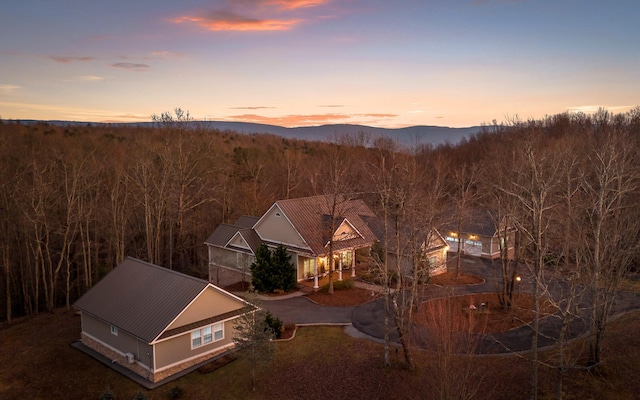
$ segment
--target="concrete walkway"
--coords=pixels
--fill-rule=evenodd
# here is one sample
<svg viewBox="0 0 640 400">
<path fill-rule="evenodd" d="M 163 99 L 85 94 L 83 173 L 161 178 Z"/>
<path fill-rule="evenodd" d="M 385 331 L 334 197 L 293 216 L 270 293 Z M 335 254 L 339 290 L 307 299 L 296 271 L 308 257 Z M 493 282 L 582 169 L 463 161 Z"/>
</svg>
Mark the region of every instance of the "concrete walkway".
<svg viewBox="0 0 640 400">
<path fill-rule="evenodd" d="M 384 337 L 384 299 L 381 298 L 356 307 L 332 307 L 315 304 L 306 297 L 283 296 L 275 298 L 271 297 L 268 301 L 263 302 L 263 307 L 278 317 L 285 323 L 292 323 L 300 325 L 351 325 L 344 330 L 353 336 L 382 341 Z M 488 261 L 466 256 L 462 261 L 462 272 L 484 278 L 484 282 L 476 285 L 464 285 L 447 288 L 429 285 L 425 293 L 425 299 L 429 299 L 478 293 L 495 293 L 498 287 L 499 271 Z M 523 352 L 530 350 L 532 331 L 527 325 L 509 331 L 482 337 L 477 353 L 488 354 Z M 554 315 L 540 320 L 539 347 L 543 348 L 555 344 L 562 321 Z M 640 309 L 640 294 L 627 292 L 620 292 L 615 301 L 612 313 L 614 317 L 630 311 Z M 581 319 L 577 319 L 570 325 L 567 335 L 568 340 L 585 334 L 589 325 L 588 314 Z M 531 279 L 527 271 L 521 270 L 518 274 L 523 277 L 518 290 L 524 293 L 530 292 Z M 558 296 L 564 288 L 559 285 L 554 285 L 548 289 L 553 297 Z M 391 341 L 397 343 L 399 338 L 395 329 L 391 329 L 390 336 Z M 369 291 L 377 287 L 367 287 Z"/>
</svg>

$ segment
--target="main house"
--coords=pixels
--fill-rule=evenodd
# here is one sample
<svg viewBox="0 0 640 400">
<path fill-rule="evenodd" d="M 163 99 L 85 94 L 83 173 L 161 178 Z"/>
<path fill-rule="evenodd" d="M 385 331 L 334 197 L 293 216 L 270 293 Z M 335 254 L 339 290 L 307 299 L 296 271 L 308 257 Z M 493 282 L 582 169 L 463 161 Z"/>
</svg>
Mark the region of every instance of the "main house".
<svg viewBox="0 0 640 400">
<path fill-rule="evenodd" d="M 233 321 L 241 314 L 255 310 L 252 305 L 204 280 L 200 279 L 132 258 L 127 258 L 79 299 L 73 306 L 81 313 L 81 343 L 151 382 L 158 382 L 179 372 L 230 350 L 233 346 Z"/>
<path fill-rule="evenodd" d="M 338 280 L 342 280 L 343 269 L 351 269 L 351 275 L 355 277 L 356 255 L 363 252 L 367 254 L 373 244 L 381 240 L 380 221 L 362 199 L 348 199 L 338 195 L 321 195 L 309 197 L 276 201 L 261 217 L 242 216 L 235 224 L 221 224 L 205 242 L 208 247 L 210 280 L 214 281 L 217 271 L 221 268 L 230 269 L 248 275 L 258 247 L 263 243 L 270 247 L 285 246 L 292 257 L 298 281 L 314 279 L 314 287 L 318 288 L 318 278 L 329 271 L 328 256 L 333 251 Z M 433 248 L 425 248 L 426 253 L 438 254 L 438 263 L 442 265 L 442 246 L 446 246 L 443 240 Z"/>
<path fill-rule="evenodd" d="M 444 226 L 445 238 L 449 246 L 450 252 L 457 252 L 460 245 L 460 253 L 490 259 L 496 259 L 500 257 L 500 252 L 501 246 L 505 246 L 508 256 L 513 258 L 514 252 L 515 237 L 517 230 L 509 220 L 505 218 L 500 218 L 500 224 L 497 218 L 489 211 L 485 209 L 476 209 L 471 212 L 469 218 L 462 219 L 459 228 L 457 222 L 452 222 Z"/>
</svg>

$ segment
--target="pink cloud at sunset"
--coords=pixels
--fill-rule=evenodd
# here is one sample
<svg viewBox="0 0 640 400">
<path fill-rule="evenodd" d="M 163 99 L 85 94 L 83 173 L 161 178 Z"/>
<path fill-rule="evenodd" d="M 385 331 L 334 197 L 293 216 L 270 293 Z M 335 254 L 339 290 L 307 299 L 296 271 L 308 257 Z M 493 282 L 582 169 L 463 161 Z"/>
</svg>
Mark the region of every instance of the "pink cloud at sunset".
<svg viewBox="0 0 640 400">
<path fill-rule="evenodd" d="M 179 23 L 194 23 L 205 29 L 212 31 L 280 31 L 289 30 L 301 21 L 297 20 L 258 19 L 249 18 L 234 14 L 230 12 L 216 11 L 200 16 L 185 16 L 177 18 L 172 22 Z"/>
</svg>

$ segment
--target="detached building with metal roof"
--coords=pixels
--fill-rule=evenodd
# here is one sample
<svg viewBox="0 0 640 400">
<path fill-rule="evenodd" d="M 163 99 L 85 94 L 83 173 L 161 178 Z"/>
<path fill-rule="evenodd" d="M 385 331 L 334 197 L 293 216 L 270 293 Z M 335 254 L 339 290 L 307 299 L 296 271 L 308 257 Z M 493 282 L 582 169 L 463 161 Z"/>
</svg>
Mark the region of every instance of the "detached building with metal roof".
<svg viewBox="0 0 640 400">
<path fill-rule="evenodd" d="M 485 209 L 474 209 L 469 212 L 469 217 L 460 220 L 459 227 L 455 217 L 451 217 L 450 222 L 444 225 L 445 238 L 449 246 L 449 251 L 453 252 L 457 252 L 459 247 L 462 254 L 470 255 L 488 259 L 496 259 L 500 257 L 501 247 L 507 250 L 509 257 L 513 257 L 514 253 L 515 237 L 517 233 L 516 227 L 512 224 L 508 218 L 502 216 L 498 224 L 498 217 L 490 211 Z"/>
<path fill-rule="evenodd" d="M 81 312 L 82 331 L 81 340 L 84 345 L 152 382 L 157 382 L 227 351 L 233 347 L 233 321 L 242 314 L 253 311 L 255 307 L 238 297 L 204 280 L 200 279 L 132 258 L 127 258 L 79 299 L 73 306 Z"/>
</svg>

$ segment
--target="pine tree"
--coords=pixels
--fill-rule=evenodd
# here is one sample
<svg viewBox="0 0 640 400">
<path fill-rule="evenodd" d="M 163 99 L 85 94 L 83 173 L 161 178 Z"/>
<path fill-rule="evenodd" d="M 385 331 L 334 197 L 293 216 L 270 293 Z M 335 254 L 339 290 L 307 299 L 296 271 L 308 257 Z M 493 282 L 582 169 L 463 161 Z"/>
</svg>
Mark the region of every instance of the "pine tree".
<svg viewBox="0 0 640 400">
<path fill-rule="evenodd" d="M 265 244 L 262 244 L 258 249 L 256 253 L 256 260 L 252 263 L 250 268 L 252 279 L 252 285 L 256 291 L 263 292 L 269 292 L 273 291 L 273 276 L 271 256 L 271 252 Z"/>
</svg>

